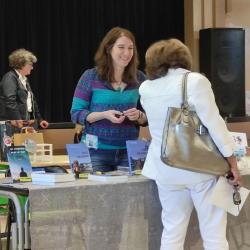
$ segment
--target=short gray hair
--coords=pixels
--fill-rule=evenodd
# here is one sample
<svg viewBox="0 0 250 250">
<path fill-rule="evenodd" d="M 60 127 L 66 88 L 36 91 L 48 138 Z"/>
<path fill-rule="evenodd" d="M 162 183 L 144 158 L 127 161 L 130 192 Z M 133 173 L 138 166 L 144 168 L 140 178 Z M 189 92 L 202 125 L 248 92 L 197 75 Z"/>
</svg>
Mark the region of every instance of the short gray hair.
<svg viewBox="0 0 250 250">
<path fill-rule="evenodd" d="M 32 64 L 37 62 L 37 57 L 31 52 L 25 49 L 21 48 L 14 51 L 10 54 L 8 58 L 9 60 L 9 65 L 10 67 L 15 69 L 19 69 L 23 68 L 26 64 L 31 63 L 33 63 Z"/>
</svg>

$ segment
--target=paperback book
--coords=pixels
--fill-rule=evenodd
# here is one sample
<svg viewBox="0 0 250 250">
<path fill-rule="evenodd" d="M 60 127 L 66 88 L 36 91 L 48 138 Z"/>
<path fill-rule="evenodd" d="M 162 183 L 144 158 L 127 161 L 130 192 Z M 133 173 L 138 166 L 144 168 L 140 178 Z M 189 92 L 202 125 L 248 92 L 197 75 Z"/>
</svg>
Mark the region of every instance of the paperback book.
<svg viewBox="0 0 250 250">
<path fill-rule="evenodd" d="M 66 144 L 66 147 L 69 159 L 71 169 L 72 173 L 74 173 L 77 178 L 87 178 L 88 174 L 88 173 L 92 172 L 92 167 L 91 160 L 88 148 L 87 147 L 84 143 L 79 143 L 77 144 Z"/>
<path fill-rule="evenodd" d="M 89 180 L 98 181 L 108 182 L 109 181 L 113 182 L 122 181 L 126 181 L 128 180 L 128 176 L 127 173 L 119 170 L 115 171 L 103 172 L 95 172 L 88 174 L 88 178 Z"/>
<path fill-rule="evenodd" d="M 70 182 L 75 180 L 75 178 L 74 174 L 70 173 L 69 174 L 65 173 L 46 173 L 32 172 L 31 174 L 32 182 L 33 184 L 48 185 L 54 184 L 57 183 L 66 182 Z"/>
<path fill-rule="evenodd" d="M 21 179 L 25 179 L 25 178 L 29 179 L 31 176 L 32 171 L 32 167 L 30 162 L 29 155 L 24 146 L 12 146 L 14 147 L 9 147 L 7 154 L 11 176 L 14 181 L 18 181 Z"/>
<path fill-rule="evenodd" d="M 141 140 L 127 140 L 126 142 L 128 158 L 129 166 L 129 171 L 128 171 L 130 175 L 139 174 L 141 174 L 147 154 L 150 143 L 149 141 Z"/>
</svg>

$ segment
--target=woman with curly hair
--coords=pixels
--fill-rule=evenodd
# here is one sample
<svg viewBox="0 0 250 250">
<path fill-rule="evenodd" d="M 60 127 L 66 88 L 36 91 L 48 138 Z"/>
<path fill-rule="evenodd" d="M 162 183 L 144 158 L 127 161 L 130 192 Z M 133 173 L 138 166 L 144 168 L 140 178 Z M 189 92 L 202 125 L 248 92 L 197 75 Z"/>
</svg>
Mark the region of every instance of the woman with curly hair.
<svg viewBox="0 0 250 250">
<path fill-rule="evenodd" d="M 31 52 L 25 49 L 19 49 L 12 52 L 9 56 L 9 65 L 12 69 L 4 75 L 0 83 L 0 120 L 4 121 L 7 120 L 15 120 L 15 122 L 11 125 L 15 125 L 20 128 L 24 125 L 31 125 L 37 120 L 39 124 L 42 128 L 48 128 L 48 122 L 43 119 L 39 111 L 38 105 L 35 97 L 31 89 L 27 76 L 30 75 L 33 68 L 33 64 L 37 62 L 36 56 Z"/>
</svg>

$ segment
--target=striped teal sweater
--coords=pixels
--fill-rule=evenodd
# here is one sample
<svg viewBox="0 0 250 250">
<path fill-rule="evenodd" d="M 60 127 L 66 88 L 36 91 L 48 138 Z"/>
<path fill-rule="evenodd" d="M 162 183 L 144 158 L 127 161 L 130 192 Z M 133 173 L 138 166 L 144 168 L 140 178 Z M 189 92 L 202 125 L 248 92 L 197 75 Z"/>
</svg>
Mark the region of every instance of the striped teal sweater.
<svg viewBox="0 0 250 250">
<path fill-rule="evenodd" d="M 138 139 L 139 130 L 138 126 L 133 122 L 132 122 L 127 119 L 121 124 L 115 124 L 106 119 L 95 122 L 91 124 L 86 121 L 87 115 L 92 112 L 100 112 L 108 110 L 116 110 L 123 111 L 134 107 L 141 108 L 139 101 L 139 95 L 138 90 L 139 84 L 128 85 L 122 92 L 113 90 L 109 83 L 100 79 L 95 68 L 84 71 L 76 87 L 73 99 L 71 111 L 71 118 L 73 122 L 81 124 L 85 126 L 84 133 L 82 139 L 84 141 L 86 134 L 96 135 L 98 138 L 98 149 L 119 149 L 126 148 L 126 140 Z M 142 72 L 138 71 L 138 79 L 139 83 L 145 80 L 145 76 Z"/>
</svg>

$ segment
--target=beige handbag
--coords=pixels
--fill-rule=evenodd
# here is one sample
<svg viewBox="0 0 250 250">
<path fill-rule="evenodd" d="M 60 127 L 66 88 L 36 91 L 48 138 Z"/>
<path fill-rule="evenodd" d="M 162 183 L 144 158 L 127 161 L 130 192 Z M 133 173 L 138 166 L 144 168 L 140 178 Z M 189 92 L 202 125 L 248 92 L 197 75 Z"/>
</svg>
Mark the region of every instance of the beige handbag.
<svg viewBox="0 0 250 250">
<path fill-rule="evenodd" d="M 203 126 L 195 111 L 189 110 L 189 106 L 187 100 L 187 80 L 188 72 L 184 75 L 182 83 L 182 102 L 181 108 L 169 107 L 168 110 L 163 133 L 161 152 L 161 158 L 163 162 L 172 167 L 188 170 L 196 172 L 205 173 L 216 175 L 225 175 L 230 169 L 229 165 L 225 158 L 222 155 L 214 143 L 205 126 Z"/>
</svg>

